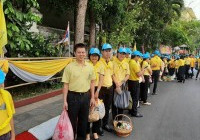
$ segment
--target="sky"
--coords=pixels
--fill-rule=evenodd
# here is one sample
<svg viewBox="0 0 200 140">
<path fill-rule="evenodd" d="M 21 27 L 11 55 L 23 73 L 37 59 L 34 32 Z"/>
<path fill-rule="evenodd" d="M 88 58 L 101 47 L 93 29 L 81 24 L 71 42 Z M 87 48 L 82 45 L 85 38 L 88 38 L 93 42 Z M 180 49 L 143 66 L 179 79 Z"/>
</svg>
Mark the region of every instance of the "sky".
<svg viewBox="0 0 200 140">
<path fill-rule="evenodd" d="M 200 0 L 184 0 L 186 8 L 187 7 L 191 7 L 193 10 L 198 20 L 200 20 Z"/>
</svg>

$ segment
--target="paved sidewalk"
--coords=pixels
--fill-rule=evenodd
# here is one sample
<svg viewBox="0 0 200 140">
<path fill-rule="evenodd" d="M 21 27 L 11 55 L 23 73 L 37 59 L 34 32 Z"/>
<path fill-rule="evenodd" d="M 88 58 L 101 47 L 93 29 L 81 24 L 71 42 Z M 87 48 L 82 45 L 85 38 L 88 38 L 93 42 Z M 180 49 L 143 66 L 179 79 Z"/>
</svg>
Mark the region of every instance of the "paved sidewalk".
<svg viewBox="0 0 200 140">
<path fill-rule="evenodd" d="M 61 114 L 63 102 L 62 101 L 62 95 L 59 95 L 48 99 L 35 103 L 22 107 L 16 109 L 16 113 L 14 117 L 15 126 L 16 134 L 18 134 L 27 130 L 44 122 L 52 118 L 57 116 Z"/>
<path fill-rule="evenodd" d="M 145 116 L 142 118 L 131 118 L 133 122 L 134 129 L 130 136 L 123 140 L 200 140 L 200 110 L 199 106 L 200 92 L 200 80 L 189 79 L 183 84 L 175 81 L 171 82 L 159 82 L 158 89 L 158 95 L 152 96 L 151 94 L 147 100 L 153 104 L 150 106 L 145 106 L 143 105 L 138 109 L 140 113 Z M 18 134 L 42 123 L 60 114 L 62 110 L 62 105 L 63 103 L 61 95 L 55 97 L 36 103 L 20 108 L 16 110 L 17 114 L 15 116 L 15 123 L 16 133 Z M 110 133 L 105 132 L 105 136 L 100 138 L 103 140 L 122 140 L 121 137 L 116 136 L 116 134 Z"/>
</svg>

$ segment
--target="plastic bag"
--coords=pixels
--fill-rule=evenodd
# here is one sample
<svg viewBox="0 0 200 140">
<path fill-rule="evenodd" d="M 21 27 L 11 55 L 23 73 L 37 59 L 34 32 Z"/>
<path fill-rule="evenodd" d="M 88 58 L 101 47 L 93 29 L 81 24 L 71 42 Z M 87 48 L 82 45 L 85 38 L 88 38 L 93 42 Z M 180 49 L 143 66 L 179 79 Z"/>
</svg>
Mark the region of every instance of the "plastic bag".
<svg viewBox="0 0 200 140">
<path fill-rule="evenodd" d="M 104 104 L 102 100 L 98 99 L 98 100 L 96 108 L 97 112 L 98 110 L 99 115 L 99 119 L 103 119 L 103 118 L 105 115 L 105 108 Z"/>
<path fill-rule="evenodd" d="M 66 110 L 64 110 L 61 115 L 55 129 L 54 134 L 52 139 L 55 140 L 74 140 L 74 135 L 72 126 L 70 120 L 68 116 L 68 114 Z"/>
<path fill-rule="evenodd" d="M 192 74 L 192 70 L 190 68 L 188 72 L 190 74 Z"/>
</svg>

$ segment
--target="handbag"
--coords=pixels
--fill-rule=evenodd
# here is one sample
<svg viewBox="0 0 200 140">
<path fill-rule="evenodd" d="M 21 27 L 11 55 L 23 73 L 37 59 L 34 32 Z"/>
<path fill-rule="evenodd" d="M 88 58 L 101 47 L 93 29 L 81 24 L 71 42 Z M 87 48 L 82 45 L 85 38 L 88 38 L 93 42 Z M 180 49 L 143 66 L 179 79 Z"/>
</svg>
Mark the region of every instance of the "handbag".
<svg viewBox="0 0 200 140">
<path fill-rule="evenodd" d="M 115 90 L 114 95 L 113 101 L 114 99 L 114 105 L 118 108 L 122 109 L 126 109 L 129 105 L 129 101 L 131 97 L 130 93 L 127 89 L 127 86 L 125 82 L 122 86 L 122 93 L 120 94 L 118 94 Z"/>
<path fill-rule="evenodd" d="M 97 107 L 92 107 L 94 108 L 90 109 L 88 118 L 88 122 L 92 122 L 90 123 L 98 121 L 100 118 L 99 117 L 99 113 L 95 108 Z"/>
</svg>

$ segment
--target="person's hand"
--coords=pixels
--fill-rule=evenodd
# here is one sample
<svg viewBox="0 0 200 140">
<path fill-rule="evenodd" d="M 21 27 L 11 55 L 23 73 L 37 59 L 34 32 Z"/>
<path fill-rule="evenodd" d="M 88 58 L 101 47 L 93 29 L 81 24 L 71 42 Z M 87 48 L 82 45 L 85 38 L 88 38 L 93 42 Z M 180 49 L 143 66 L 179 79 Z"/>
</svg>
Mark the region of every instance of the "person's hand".
<svg viewBox="0 0 200 140">
<path fill-rule="evenodd" d="M 120 83 L 118 82 L 115 83 L 116 87 L 120 87 Z"/>
<path fill-rule="evenodd" d="M 145 79 L 143 78 L 142 77 L 142 82 L 145 83 Z"/>
<path fill-rule="evenodd" d="M 117 82 L 116 84 L 116 88 L 120 88 L 121 87 L 123 83 L 121 82 Z"/>
<path fill-rule="evenodd" d="M 95 105 L 95 100 L 96 99 L 92 98 L 90 100 L 90 106 L 92 109 Z"/>
<path fill-rule="evenodd" d="M 65 101 L 63 105 L 63 110 L 68 110 L 68 103 Z"/>
</svg>

